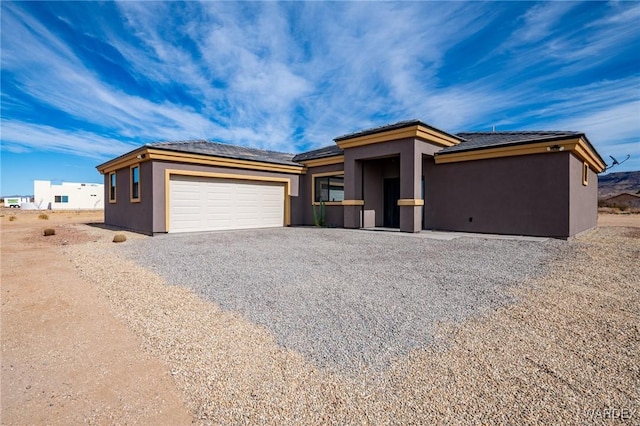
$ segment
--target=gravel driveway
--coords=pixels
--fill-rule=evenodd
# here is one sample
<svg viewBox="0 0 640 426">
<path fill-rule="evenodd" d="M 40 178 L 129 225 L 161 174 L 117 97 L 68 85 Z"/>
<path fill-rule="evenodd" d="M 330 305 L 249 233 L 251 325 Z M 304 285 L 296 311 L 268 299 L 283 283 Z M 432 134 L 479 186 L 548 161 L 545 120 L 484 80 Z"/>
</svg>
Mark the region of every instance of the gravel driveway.
<svg viewBox="0 0 640 426">
<path fill-rule="evenodd" d="M 431 344 L 444 344 L 434 338 L 435 326 L 440 322 L 458 322 L 512 302 L 507 290 L 545 272 L 545 265 L 562 254 L 565 242 L 550 240 L 544 242 L 466 238 L 443 241 L 396 233 L 310 228 L 275 229 L 191 234 L 170 234 L 132 241 L 118 248 L 140 264 L 155 271 L 172 284 L 189 288 L 227 310 L 238 312 L 251 321 L 270 329 L 280 345 L 300 352 L 319 366 L 344 372 L 361 367 L 384 368 L 395 357 L 405 354 L 411 349 Z"/>
</svg>

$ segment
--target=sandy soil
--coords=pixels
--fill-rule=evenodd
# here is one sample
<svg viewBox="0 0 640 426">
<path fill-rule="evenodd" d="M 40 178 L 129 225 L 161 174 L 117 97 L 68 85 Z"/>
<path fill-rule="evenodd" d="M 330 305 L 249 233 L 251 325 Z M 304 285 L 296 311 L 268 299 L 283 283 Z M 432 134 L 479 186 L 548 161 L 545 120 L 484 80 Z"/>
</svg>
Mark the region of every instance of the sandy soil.
<svg viewBox="0 0 640 426">
<path fill-rule="evenodd" d="M 186 290 L 168 285 L 152 271 L 143 270 L 110 250 L 113 231 L 72 223 L 101 220 L 99 215 L 52 213 L 48 221 L 37 219 L 37 213 L 20 212 L 12 223 L 6 210 L 2 219 L 2 424 L 189 424 L 193 419 L 200 424 L 600 424 L 623 420 L 628 424 L 640 423 L 640 278 L 640 222 L 631 215 L 608 215 L 600 218 L 601 228 L 567 242 L 567 256 L 555 260 L 550 274 L 517 289 L 519 302 L 463 324 L 442 324 L 440 338 L 448 343 L 446 350 L 420 349 L 396 360 L 390 369 L 378 375 L 366 370 L 348 377 L 322 371 L 298 354 L 279 347 L 269 331 L 201 299 Z M 42 228 L 55 225 L 55 237 L 41 237 Z M 127 238 L 148 238 L 128 233 Z"/>
<path fill-rule="evenodd" d="M 600 213 L 598 216 L 598 227 L 607 227 L 611 226 L 620 227 L 640 227 L 640 214 L 606 214 Z"/>
<path fill-rule="evenodd" d="M 190 424 L 191 420 L 173 383 L 166 365 L 142 350 L 140 339 L 112 314 L 107 300 L 93 287 L 80 278 L 75 268 L 58 247 L 90 241 L 92 237 L 74 227 L 73 223 L 103 221 L 102 212 L 48 212 L 49 220 L 37 218 L 42 212 L 22 212 L 3 209 L 1 221 L 1 304 L 2 347 L 1 352 L 1 420 L 2 425 L 82 424 Z M 54 227 L 56 235 L 48 237 L 42 236 L 43 228 Z M 18 219 L 9 222 L 11 215 Z"/>
</svg>

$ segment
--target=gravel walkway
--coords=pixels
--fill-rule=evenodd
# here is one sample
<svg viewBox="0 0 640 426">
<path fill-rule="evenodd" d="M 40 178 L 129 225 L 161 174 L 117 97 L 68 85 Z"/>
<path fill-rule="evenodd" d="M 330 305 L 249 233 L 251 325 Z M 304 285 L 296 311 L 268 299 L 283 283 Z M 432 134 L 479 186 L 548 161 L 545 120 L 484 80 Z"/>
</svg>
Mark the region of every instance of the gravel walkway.
<svg viewBox="0 0 640 426">
<path fill-rule="evenodd" d="M 236 233 L 152 238 L 127 233 L 127 243 L 114 246 L 110 230 L 82 228 L 93 237 L 91 243 L 62 246 L 88 284 L 99 289 L 109 301 L 115 315 L 144 341 L 144 350 L 166 362 L 177 385 L 198 424 L 404 425 L 409 424 L 589 424 L 638 423 L 640 394 L 640 228 L 602 228 L 570 242 L 551 241 L 534 245 L 510 241 L 455 240 L 452 244 L 407 237 L 383 248 L 374 242 L 404 237 L 364 233 L 355 237 L 345 231 L 297 229 L 282 231 L 251 233 L 254 242 L 238 246 Z M 243 266 L 250 265 L 257 249 L 271 239 L 279 251 L 308 259 L 289 247 L 303 247 L 298 238 L 315 230 L 324 247 L 347 247 L 359 238 L 370 242 L 360 248 L 349 248 L 350 256 L 331 267 L 319 259 L 299 263 L 310 266 L 294 273 L 314 284 L 323 281 L 304 274 L 313 268 L 343 282 L 362 282 L 356 273 L 343 278 L 332 269 L 345 271 L 364 261 L 382 277 L 398 277 L 407 286 L 412 275 L 425 277 L 427 270 L 394 276 L 372 253 L 391 253 L 398 265 L 416 265 L 418 258 L 405 263 L 409 245 L 421 247 L 421 255 L 435 260 L 428 264 L 432 275 L 447 268 L 458 281 L 488 282 L 465 264 L 474 266 L 497 281 L 477 294 L 495 294 L 490 303 L 507 302 L 511 293 L 517 301 L 462 322 L 441 324 L 431 329 L 437 339 L 448 345 L 424 345 L 395 358 L 387 369 L 376 371 L 366 368 L 348 370 L 347 374 L 317 367 L 312 358 L 278 344 L 269 328 L 257 325 L 235 311 L 224 310 L 181 286 L 169 286 L 163 278 L 129 259 L 127 245 L 139 251 L 144 247 L 199 244 L 194 238 L 221 239 L 220 258 L 233 258 Z M 203 256 L 200 262 L 215 271 L 223 265 L 231 277 L 244 270 Z M 341 367 L 351 363 L 348 353 L 330 365 Z M 529 275 L 524 285 L 506 288 L 512 282 Z M 358 347 L 333 343 L 334 347 L 359 351 Z M 338 306 L 357 306 L 331 296 Z M 278 264 L 265 268 L 274 278 Z M 348 330 L 343 336 L 363 337 Z M 342 299 L 361 300 L 348 293 Z M 307 327 L 292 327 L 312 335 Z M 290 244 L 283 244 L 283 235 L 289 235 Z M 451 258 L 466 262 L 457 267 Z M 295 274 L 287 267 L 280 274 Z M 325 249 L 315 253 L 327 257 Z M 289 300 L 303 300 L 294 294 Z M 414 312 L 413 321 L 422 321 Z M 361 299 L 370 300 L 366 291 Z M 378 278 L 377 284 L 390 281 Z M 155 263 L 157 270 L 166 266 Z"/>
<path fill-rule="evenodd" d="M 226 310 L 240 313 L 250 321 L 268 328 L 275 335 L 279 345 L 299 352 L 319 366 L 345 372 L 364 366 L 378 369 L 388 366 L 392 359 L 405 354 L 411 349 L 434 343 L 434 327 L 440 322 L 459 322 L 512 302 L 507 289 L 545 272 L 545 265 L 567 245 L 560 241 L 534 242 L 461 238 L 450 241 L 439 241 L 386 232 L 361 232 L 339 229 L 291 228 L 217 233 L 174 234 L 136 240 L 118 247 L 141 265 L 161 275 L 171 284 L 186 287 Z"/>
</svg>

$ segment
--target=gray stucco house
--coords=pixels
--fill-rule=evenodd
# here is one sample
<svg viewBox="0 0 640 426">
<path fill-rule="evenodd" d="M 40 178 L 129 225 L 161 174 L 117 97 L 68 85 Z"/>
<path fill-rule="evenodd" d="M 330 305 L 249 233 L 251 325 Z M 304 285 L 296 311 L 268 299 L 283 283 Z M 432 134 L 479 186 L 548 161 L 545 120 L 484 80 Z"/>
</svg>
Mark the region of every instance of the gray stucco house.
<svg viewBox="0 0 640 426">
<path fill-rule="evenodd" d="M 566 238 L 597 226 L 597 174 L 604 170 L 605 164 L 584 133 L 561 131 L 448 133 L 417 120 L 411 120 L 337 137 L 334 145 L 297 155 L 202 141 L 189 141 L 150 143 L 96 167 L 105 176 L 105 223 L 146 234 L 252 228 L 314 224 L 314 205 L 325 204 L 326 225 L 349 228 L 387 227 L 406 232 L 419 232 L 424 229 L 541 236 Z"/>
</svg>

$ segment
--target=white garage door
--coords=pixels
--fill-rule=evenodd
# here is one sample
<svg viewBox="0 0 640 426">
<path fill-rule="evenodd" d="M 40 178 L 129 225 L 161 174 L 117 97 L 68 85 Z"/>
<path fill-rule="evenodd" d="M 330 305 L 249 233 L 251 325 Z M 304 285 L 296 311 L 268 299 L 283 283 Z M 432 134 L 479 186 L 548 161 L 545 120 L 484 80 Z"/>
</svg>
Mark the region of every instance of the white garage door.
<svg viewBox="0 0 640 426">
<path fill-rule="evenodd" d="M 170 197 L 169 206 L 170 221 L 169 232 L 186 232 L 274 227 L 282 227 L 284 223 L 284 207 L 285 193 L 284 184 L 268 182 L 212 178 L 202 178 L 178 175 L 170 177 Z"/>
</svg>

